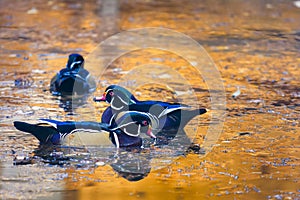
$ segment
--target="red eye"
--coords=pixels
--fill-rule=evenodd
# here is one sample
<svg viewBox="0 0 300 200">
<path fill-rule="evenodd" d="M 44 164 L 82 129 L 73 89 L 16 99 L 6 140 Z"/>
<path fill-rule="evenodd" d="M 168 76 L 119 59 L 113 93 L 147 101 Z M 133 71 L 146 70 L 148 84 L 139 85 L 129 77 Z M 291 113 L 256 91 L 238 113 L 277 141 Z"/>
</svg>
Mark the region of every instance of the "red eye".
<svg viewBox="0 0 300 200">
<path fill-rule="evenodd" d="M 110 92 L 109 93 L 110 96 L 114 96 L 114 92 L 112 91 Z"/>
<path fill-rule="evenodd" d="M 148 122 L 147 121 L 143 121 L 142 124 L 146 126 L 148 125 Z"/>
</svg>

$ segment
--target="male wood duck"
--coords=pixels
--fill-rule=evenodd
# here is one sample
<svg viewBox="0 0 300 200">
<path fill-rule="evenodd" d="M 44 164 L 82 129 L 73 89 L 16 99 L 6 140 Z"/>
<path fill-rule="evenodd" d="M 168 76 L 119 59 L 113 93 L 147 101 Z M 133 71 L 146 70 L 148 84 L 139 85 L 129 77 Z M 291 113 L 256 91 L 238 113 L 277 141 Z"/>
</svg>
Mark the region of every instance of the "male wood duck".
<svg viewBox="0 0 300 200">
<path fill-rule="evenodd" d="M 193 118 L 198 115 L 204 114 L 208 111 L 203 108 L 198 109 L 194 109 L 187 105 L 175 103 L 171 103 L 159 101 L 140 101 L 135 98 L 133 94 L 126 89 L 120 86 L 116 85 L 112 85 L 107 87 L 102 97 L 95 97 L 93 101 L 105 101 L 111 105 L 104 112 L 102 116 L 102 122 L 105 123 L 111 124 L 115 123 L 114 119 L 120 112 L 128 110 L 131 111 L 137 111 L 146 113 L 150 116 L 154 132 L 166 132 L 176 134 L 179 129 L 183 129 L 186 124 Z"/>
<path fill-rule="evenodd" d="M 68 60 L 66 67 L 58 72 L 51 80 L 50 85 L 50 91 L 51 91 L 53 95 L 82 95 L 94 92 L 96 88 L 96 83 L 94 79 L 86 69 L 84 69 L 84 58 L 79 54 L 70 54 Z"/>
<path fill-rule="evenodd" d="M 40 119 L 40 123 L 36 124 L 30 124 L 25 122 L 15 121 L 14 125 L 18 130 L 30 133 L 36 137 L 40 142 L 41 144 L 58 145 L 63 145 L 73 140 L 77 140 L 84 141 L 84 146 L 89 145 L 102 145 L 100 140 L 97 141 L 97 138 L 105 133 L 105 132 L 109 134 L 109 138 L 112 143 L 118 148 L 127 147 L 142 147 L 142 138 L 139 136 L 143 133 L 150 137 L 155 138 L 151 130 L 151 120 L 147 114 L 142 113 L 133 111 L 134 112 L 127 112 L 121 113 L 116 120 L 118 126 L 111 126 L 107 124 L 103 123 L 84 121 L 77 122 L 71 121 L 64 121 L 64 122 L 48 119 Z"/>
</svg>

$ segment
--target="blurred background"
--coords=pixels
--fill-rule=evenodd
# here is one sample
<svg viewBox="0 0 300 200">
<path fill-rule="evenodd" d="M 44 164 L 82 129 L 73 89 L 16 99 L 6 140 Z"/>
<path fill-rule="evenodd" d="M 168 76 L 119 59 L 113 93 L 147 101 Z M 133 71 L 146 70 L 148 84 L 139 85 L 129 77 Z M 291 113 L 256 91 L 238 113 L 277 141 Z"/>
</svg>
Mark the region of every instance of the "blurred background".
<svg viewBox="0 0 300 200">
<path fill-rule="evenodd" d="M 300 130 L 299 126 L 300 110 L 300 1 L 265 0 L 261 1 L 227 0 L 208 1 L 176 0 L 157 1 L 147 0 L 91 0 L 85 1 L 63 0 L 44 1 L 38 0 L 21 1 L 13 0 L 0 0 L 0 145 L 0 199 L 7 199 L 150 199 L 164 198 L 169 199 L 300 199 L 299 179 L 300 175 Z M 95 104 L 90 97 L 73 109 L 59 98 L 51 95 L 49 91 L 50 78 L 66 65 L 69 53 L 79 53 L 86 57 L 95 49 L 100 42 L 117 33 L 126 30 L 147 27 L 160 27 L 167 28 L 186 34 L 203 46 L 215 63 L 222 77 L 226 93 L 226 115 L 222 134 L 214 148 L 206 157 L 199 156 L 199 152 L 191 151 L 163 169 L 153 170 L 141 181 L 131 182 L 116 173 L 110 165 L 88 168 L 48 165 L 39 162 L 22 166 L 13 166 L 13 161 L 16 156 L 32 156 L 32 152 L 38 147 L 38 141 L 30 135 L 17 131 L 11 123 L 16 120 L 26 121 L 41 118 L 53 118 L 63 120 L 100 120 L 101 115 L 107 104 Z M 107 85 L 115 83 L 129 70 L 135 66 L 150 63 L 160 65 L 171 65 L 185 76 L 190 77 L 191 85 L 203 107 L 210 107 L 209 91 L 203 81 L 193 77 L 193 68 L 182 58 L 169 52 L 148 49 L 124 55 L 111 64 L 102 80 L 97 80 L 98 86 L 94 95 L 101 95 Z M 141 99 L 153 99 L 175 102 L 181 99 L 189 100 L 188 94 L 178 97 L 174 92 L 160 86 L 147 85 L 134 91 Z M 201 117 L 194 143 L 201 147 L 207 129 L 210 123 L 210 114 Z M 240 92 L 234 99 L 232 95 L 239 87 Z"/>
</svg>

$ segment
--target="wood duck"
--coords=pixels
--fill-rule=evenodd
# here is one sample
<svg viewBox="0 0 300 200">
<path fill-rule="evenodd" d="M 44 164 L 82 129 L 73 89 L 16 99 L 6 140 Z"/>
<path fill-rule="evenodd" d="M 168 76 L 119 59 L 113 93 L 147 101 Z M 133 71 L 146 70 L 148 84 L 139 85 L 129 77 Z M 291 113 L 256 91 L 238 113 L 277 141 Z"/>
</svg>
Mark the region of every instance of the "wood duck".
<svg viewBox="0 0 300 200">
<path fill-rule="evenodd" d="M 68 60 L 66 67 L 58 72 L 51 80 L 50 85 L 50 90 L 54 96 L 55 95 L 59 96 L 62 95 L 82 95 L 94 92 L 96 88 L 96 83 L 94 79 L 86 69 L 84 69 L 84 58 L 79 54 L 70 54 Z"/>
<path fill-rule="evenodd" d="M 98 136 L 104 133 L 108 133 L 110 141 L 118 148 L 127 147 L 141 147 L 143 142 L 140 136 L 143 133 L 150 137 L 155 138 L 151 130 L 151 120 L 148 115 L 138 112 L 132 111 L 134 112 L 128 112 L 120 113 L 116 121 L 117 126 L 113 126 L 103 123 L 84 121 L 77 122 L 73 121 L 64 121 L 64 122 L 48 119 L 40 119 L 40 123 L 34 124 L 30 124 L 25 122 L 17 121 L 14 122 L 14 125 L 18 130 L 30 133 L 36 137 L 40 142 L 41 144 L 58 145 L 63 145 L 67 143 L 66 141 L 75 140 L 75 138 L 81 138 L 81 141 L 85 141 L 83 145 L 101 145 L 101 140 L 97 141 Z M 91 144 L 87 144 L 86 140 L 87 141 L 92 141 Z"/>
<path fill-rule="evenodd" d="M 102 97 L 94 97 L 94 101 L 98 102 L 101 101 L 105 101 L 111 105 L 104 111 L 101 121 L 104 123 L 112 124 L 115 123 L 115 118 L 120 112 L 127 111 L 137 111 L 142 112 L 148 114 L 151 120 L 153 131 L 156 133 L 161 131 L 176 134 L 179 129 L 183 129 L 186 124 L 193 118 L 198 115 L 204 114 L 208 111 L 203 108 L 198 109 L 194 109 L 187 105 L 175 103 L 171 103 L 159 101 L 140 101 L 135 98 L 133 94 L 126 89 L 120 86 L 116 85 L 112 85 L 107 87 Z"/>
</svg>

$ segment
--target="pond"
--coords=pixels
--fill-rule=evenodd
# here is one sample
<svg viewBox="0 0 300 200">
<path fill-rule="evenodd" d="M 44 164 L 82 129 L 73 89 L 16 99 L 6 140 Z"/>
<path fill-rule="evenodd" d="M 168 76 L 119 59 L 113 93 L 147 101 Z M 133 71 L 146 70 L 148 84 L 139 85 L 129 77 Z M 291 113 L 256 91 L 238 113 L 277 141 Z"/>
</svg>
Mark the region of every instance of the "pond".
<svg viewBox="0 0 300 200">
<path fill-rule="evenodd" d="M 29 1 L 1 0 L 0 5 L 0 62 L 1 66 L 0 81 L 0 199 L 9 199 L 194 199 L 300 199 L 300 130 L 299 126 L 300 112 L 300 5 L 299 1 L 246 1 L 242 0 L 218 1 L 156 1 L 96 0 L 82 1 L 69 0 Z M 120 84 L 130 90 L 138 99 L 177 102 L 208 108 L 209 112 L 194 119 L 185 127 L 185 134 L 190 138 L 187 145 L 180 134 L 165 148 L 146 148 L 139 152 L 129 152 L 113 147 L 88 149 L 63 147 L 48 149 L 39 147 L 39 142 L 32 135 L 16 130 L 13 125 L 14 120 L 31 122 L 40 118 L 48 118 L 60 120 L 71 120 L 100 121 L 103 112 L 109 104 L 93 102 L 93 97 L 102 95 L 106 87 L 111 84 Z M 49 87 L 51 78 L 64 66 L 70 53 L 78 53 L 86 57 L 86 66 L 97 79 L 97 91 L 81 101 L 68 101 L 50 94 Z M 142 30 L 142 38 L 127 30 Z M 148 30 L 158 30 L 159 35 Z M 214 140 L 208 143 L 212 134 Z M 133 48 L 137 43 L 140 48 Z M 24 162 L 15 163 L 25 158 Z M 196 44 L 198 51 L 193 50 Z"/>
</svg>

